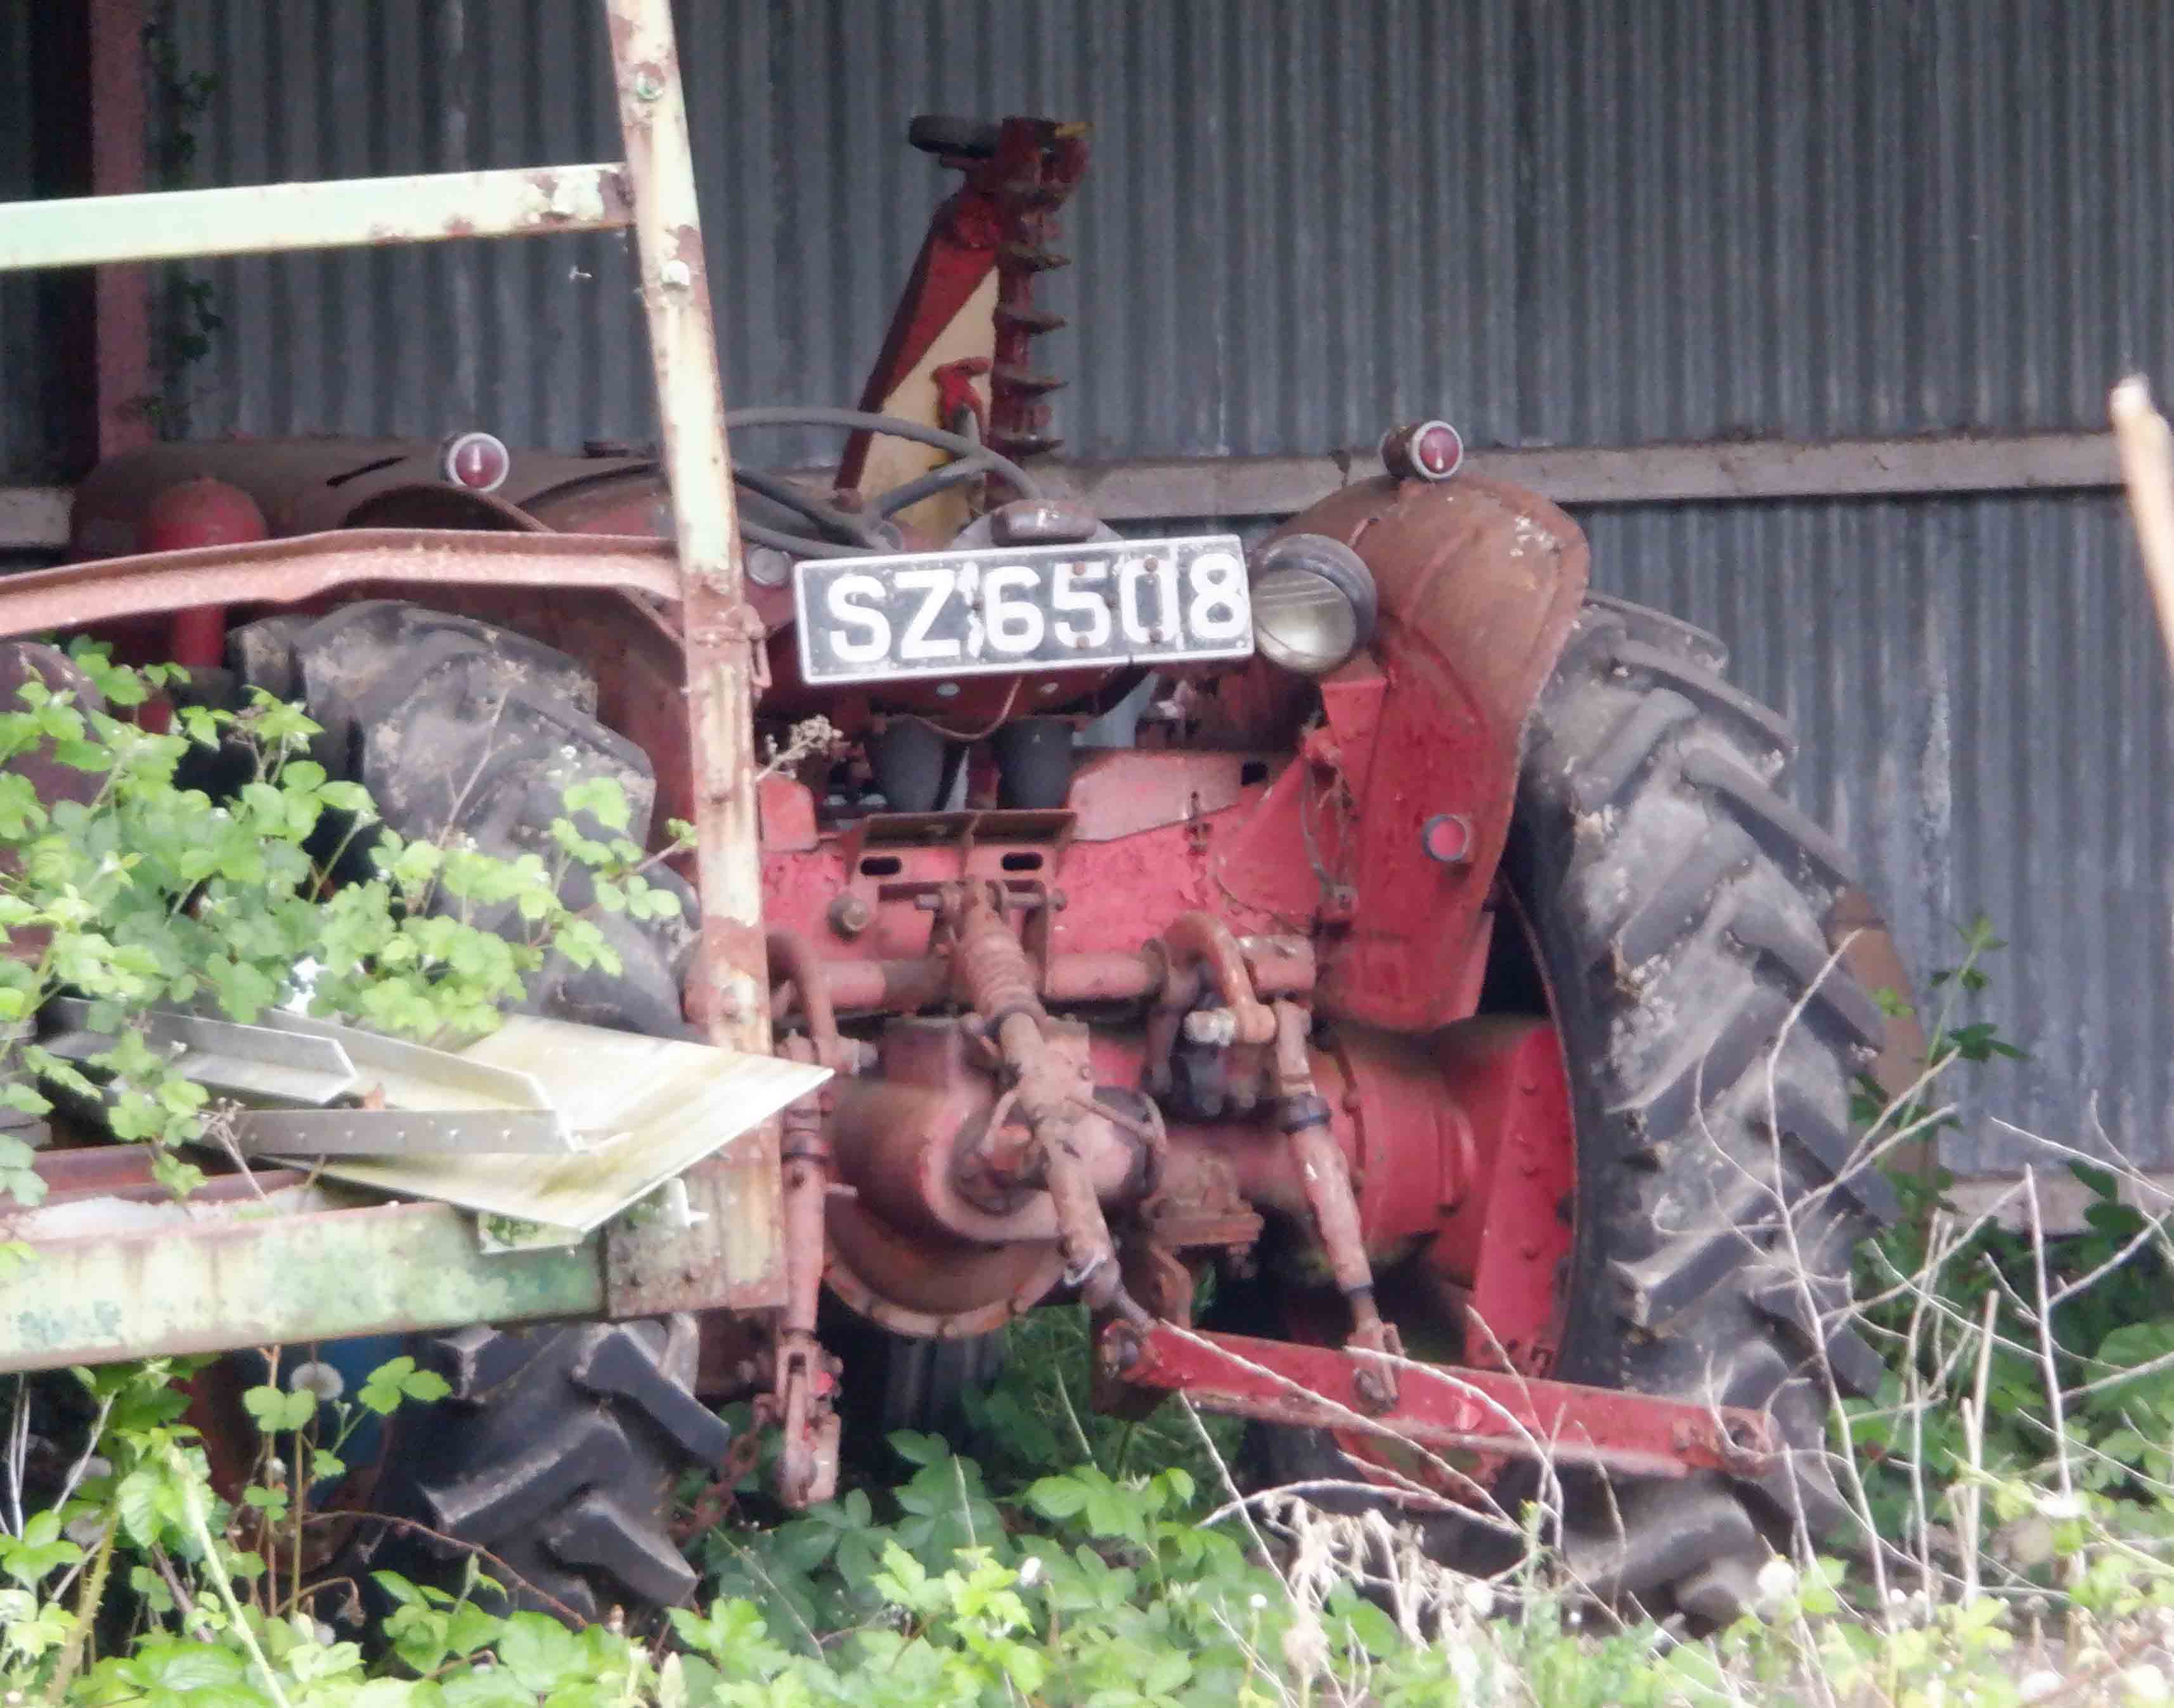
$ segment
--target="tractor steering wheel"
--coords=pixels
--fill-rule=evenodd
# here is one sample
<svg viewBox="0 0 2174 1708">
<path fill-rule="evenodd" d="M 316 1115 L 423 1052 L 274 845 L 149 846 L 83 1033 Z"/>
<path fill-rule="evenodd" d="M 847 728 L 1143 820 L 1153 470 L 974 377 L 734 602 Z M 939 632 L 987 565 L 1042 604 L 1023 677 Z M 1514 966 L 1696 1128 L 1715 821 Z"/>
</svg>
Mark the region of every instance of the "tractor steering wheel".
<svg viewBox="0 0 2174 1708">
<path fill-rule="evenodd" d="M 827 428 L 902 438 L 949 451 L 955 460 L 876 495 L 867 512 L 850 512 L 776 477 L 735 466 L 735 482 L 810 523 L 808 535 L 744 521 L 739 528 L 744 539 L 803 557 L 860 555 L 895 550 L 879 525 L 902 510 L 963 482 L 995 473 L 1024 497 L 1040 496 L 1038 485 L 1016 462 L 971 437 L 879 413 L 820 406 L 775 406 L 729 411 L 725 418 L 729 432 L 774 428 Z"/>
</svg>

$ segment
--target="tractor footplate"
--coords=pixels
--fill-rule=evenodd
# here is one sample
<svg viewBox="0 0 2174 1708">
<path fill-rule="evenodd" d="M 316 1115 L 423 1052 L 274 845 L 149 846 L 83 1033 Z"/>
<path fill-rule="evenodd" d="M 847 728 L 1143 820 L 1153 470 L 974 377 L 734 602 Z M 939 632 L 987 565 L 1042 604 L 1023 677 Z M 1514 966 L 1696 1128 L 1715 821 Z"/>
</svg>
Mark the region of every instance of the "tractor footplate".
<svg viewBox="0 0 2174 1708">
<path fill-rule="evenodd" d="M 1768 1469 L 1776 1450 L 1773 1422 L 1765 1412 L 1716 1407 L 1493 1371 L 1400 1362 L 1397 1403 L 1385 1410 L 1374 1410 L 1362 1381 L 1381 1360 L 1366 1353 L 1234 1335 L 1202 1333 L 1161 1322 L 1143 1332 L 1120 1321 L 1102 1329 L 1097 1351 L 1105 1372 L 1137 1386 L 1182 1392 L 1202 1408 L 1294 1426 L 1385 1435 L 1432 1450 L 1519 1453 L 1639 1477 L 1679 1478 L 1701 1468 L 1749 1477 Z"/>
</svg>

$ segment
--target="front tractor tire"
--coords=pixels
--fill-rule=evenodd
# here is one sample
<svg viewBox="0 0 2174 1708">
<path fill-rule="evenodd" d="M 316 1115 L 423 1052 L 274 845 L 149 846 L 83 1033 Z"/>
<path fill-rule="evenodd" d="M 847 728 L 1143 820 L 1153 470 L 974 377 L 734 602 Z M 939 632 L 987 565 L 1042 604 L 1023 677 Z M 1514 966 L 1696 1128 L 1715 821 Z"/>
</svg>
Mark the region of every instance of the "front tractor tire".
<svg viewBox="0 0 2174 1708">
<path fill-rule="evenodd" d="M 1779 1467 L 1755 1482 L 1711 1473 L 1650 1483 L 1564 1472 L 1563 1554 L 1577 1583 L 1617 1608 L 1716 1627 L 1753 1607 L 1759 1566 L 1828 1532 L 1846 1515 L 1822 1448 L 1832 1394 L 1868 1395 L 1881 1375 L 1879 1359 L 1851 1327 L 1849 1272 L 1854 1248 L 1896 1208 L 1885 1178 L 1857 1158 L 1849 1117 L 1852 1089 L 1882 1042 L 1885 1017 L 1833 956 L 1825 922 L 1852 873 L 1837 842 L 1777 792 L 1794 751 L 1785 721 L 1723 680 L 1724 649 L 1705 632 L 1647 609 L 1595 595 L 1586 604 L 1527 728 L 1487 1008 L 1550 1014 L 1559 1035 L 1576 1135 L 1571 1252 L 1558 1273 L 1556 1356 L 1544 1373 L 1561 1380 L 1691 1402 L 1771 1410 L 1787 1451 Z M 1260 1469 L 1273 1482 L 1372 1478 L 1325 1433 L 1268 1429 L 1259 1435 Z M 1489 1569 L 1502 1564 L 1501 1535 L 1463 1520 L 1429 1520 L 1428 1544 L 1450 1564 Z M 1495 1493 L 1512 1506 L 1537 1486 L 1528 1471 L 1511 1470 Z M 1407 1344 L 1425 1344 L 1444 1324 L 1406 1322 Z"/>
<path fill-rule="evenodd" d="M 586 1623 L 617 1608 L 636 1613 L 685 1601 L 697 1581 L 670 1534 L 673 1484 L 690 1467 L 725 1468 L 728 1430 L 695 1396 L 696 1321 L 686 1315 L 642 1322 L 469 1327 L 413 1338 L 410 1351 L 450 1382 L 452 1397 L 413 1419 L 400 1419 L 376 1473 L 369 1507 L 403 1522 L 362 1528 L 344 1566 L 358 1576 L 384 1568 L 425 1581 L 457 1581 L 471 1556 L 505 1585 L 511 1603 Z M 504 628 L 405 602 L 367 601 L 316 618 L 272 617 L 236 632 L 229 652 L 243 680 L 301 702 L 325 730 L 314 751 L 333 774 L 365 783 L 390 829 L 409 839 L 462 836 L 500 858 L 551 852 L 550 829 L 569 785 L 608 776 L 619 784 L 631 809 L 630 840 L 646 837 L 655 783 L 646 755 L 596 716 L 598 684 L 572 657 Z M 681 1016 L 680 987 L 695 947 L 691 905 L 678 918 L 642 922 L 609 913 L 600 922 L 623 967 L 617 976 L 552 959 L 531 982 L 527 1008 L 554 1018 L 654 1035 L 691 1035 Z M 569 906 L 587 906 L 593 894 L 578 866 L 560 886 Z M 586 835 L 605 832 L 576 815 Z"/>
</svg>

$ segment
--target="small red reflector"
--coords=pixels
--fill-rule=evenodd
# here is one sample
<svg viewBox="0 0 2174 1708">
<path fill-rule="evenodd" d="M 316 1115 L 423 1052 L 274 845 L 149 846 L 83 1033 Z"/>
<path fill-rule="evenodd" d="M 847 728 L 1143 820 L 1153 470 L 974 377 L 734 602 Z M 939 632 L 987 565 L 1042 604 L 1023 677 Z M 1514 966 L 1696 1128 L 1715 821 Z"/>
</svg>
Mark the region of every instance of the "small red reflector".
<svg viewBox="0 0 2174 1708">
<path fill-rule="evenodd" d="M 1426 819 L 1422 830 L 1422 844 L 1427 856 L 1440 864 L 1452 865 L 1463 864 L 1470 858 L 1471 830 L 1469 820 L 1461 814 L 1439 813 Z"/>
<path fill-rule="evenodd" d="M 511 470 L 511 456 L 506 446 L 495 436 L 484 431 L 468 431 L 447 440 L 441 452 L 441 473 L 449 482 L 480 493 L 495 490 L 506 480 Z"/>
<path fill-rule="evenodd" d="M 1389 474 L 1398 479 L 1416 479 L 1430 482 L 1446 480 L 1456 473 L 1463 460 L 1464 449 L 1461 435 L 1449 423 L 1435 418 L 1389 431 L 1383 437 L 1379 451 Z"/>
<path fill-rule="evenodd" d="M 1436 479 L 1444 478 L 1453 473 L 1463 460 L 1463 450 L 1460 435 L 1448 424 L 1438 421 L 1428 424 L 1419 435 L 1414 447 L 1414 459 L 1423 473 Z"/>
</svg>

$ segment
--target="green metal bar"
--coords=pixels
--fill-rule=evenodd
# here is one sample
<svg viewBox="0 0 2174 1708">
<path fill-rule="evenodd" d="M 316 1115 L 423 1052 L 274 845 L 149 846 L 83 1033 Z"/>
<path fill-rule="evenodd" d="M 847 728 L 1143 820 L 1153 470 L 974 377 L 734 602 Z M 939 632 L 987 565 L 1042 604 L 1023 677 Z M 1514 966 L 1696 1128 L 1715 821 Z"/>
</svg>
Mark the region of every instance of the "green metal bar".
<svg viewBox="0 0 2174 1708">
<path fill-rule="evenodd" d="M 569 165 L 41 200 L 0 204 L 0 271 L 375 245 L 619 229 L 628 223 L 630 200 L 624 168 L 615 163 Z"/>
<path fill-rule="evenodd" d="M 598 1239 L 573 1246 L 483 1256 L 470 1219 L 443 1204 L 401 1203 L 251 1219 L 246 1213 L 205 1225 L 143 1229 L 41 1240 L 0 1278 L 0 1371 L 35 1370 L 160 1354 L 198 1353 L 471 1323 L 598 1315 L 604 1296 Z"/>
</svg>

